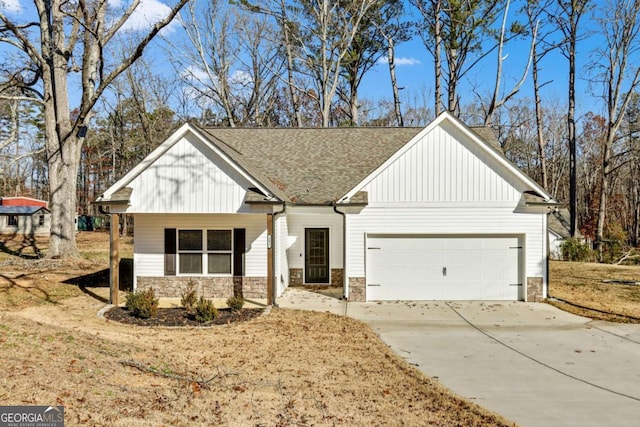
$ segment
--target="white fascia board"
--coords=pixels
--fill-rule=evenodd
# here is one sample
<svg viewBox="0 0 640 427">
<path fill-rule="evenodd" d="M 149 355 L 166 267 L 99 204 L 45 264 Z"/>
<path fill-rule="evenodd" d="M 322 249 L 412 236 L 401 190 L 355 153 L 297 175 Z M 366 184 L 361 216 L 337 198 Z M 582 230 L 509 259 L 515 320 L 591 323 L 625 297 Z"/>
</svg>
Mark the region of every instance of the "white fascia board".
<svg viewBox="0 0 640 427">
<path fill-rule="evenodd" d="M 96 202 L 108 200 L 112 194 L 128 185 L 138 176 L 164 154 L 181 139 L 190 133 L 197 137 L 207 147 L 226 162 L 243 177 L 267 196 L 272 196 L 270 191 L 262 184 L 240 167 L 230 158 L 213 144 L 195 127 L 189 123 L 185 123 L 132 169 L 97 198 Z"/>
<path fill-rule="evenodd" d="M 513 174 L 518 179 L 537 192 L 547 200 L 554 200 L 551 195 L 526 174 L 519 169 L 503 156 L 498 153 L 491 148 L 483 141 L 469 128 L 449 112 L 446 111 L 442 113 L 381 165 L 339 200 L 349 199 L 373 180 L 377 176 L 411 148 L 421 139 L 442 123 L 448 121 L 470 139 L 484 151 Z"/>
</svg>

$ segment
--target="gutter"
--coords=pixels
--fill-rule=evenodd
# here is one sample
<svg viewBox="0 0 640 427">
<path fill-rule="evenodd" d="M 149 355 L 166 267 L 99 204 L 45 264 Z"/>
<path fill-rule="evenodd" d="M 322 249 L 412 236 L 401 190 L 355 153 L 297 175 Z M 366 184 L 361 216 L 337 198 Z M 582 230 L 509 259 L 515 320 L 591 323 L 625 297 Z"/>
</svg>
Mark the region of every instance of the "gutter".
<svg viewBox="0 0 640 427">
<path fill-rule="evenodd" d="M 346 229 L 346 213 L 338 210 L 338 204 L 333 204 L 333 208 L 334 212 L 342 216 L 343 222 L 343 248 L 342 246 L 343 252 L 343 297 L 347 302 L 348 298 L 347 270 L 346 268 L 347 264 L 346 241 L 347 236 Z"/>
<path fill-rule="evenodd" d="M 273 254 L 272 255 L 272 264 L 271 268 L 274 275 L 275 276 L 276 268 L 275 270 L 276 264 L 276 246 L 274 237 L 276 228 L 275 227 L 276 223 L 275 222 L 277 218 L 280 214 L 284 214 L 286 210 L 286 203 L 282 201 L 282 210 L 272 213 L 271 217 L 272 225 L 272 237 L 271 242 Z M 272 306 L 275 307 L 279 307 L 276 301 L 277 295 L 277 284 L 278 278 L 276 277 L 272 277 L 272 299 L 273 297 Z"/>
</svg>

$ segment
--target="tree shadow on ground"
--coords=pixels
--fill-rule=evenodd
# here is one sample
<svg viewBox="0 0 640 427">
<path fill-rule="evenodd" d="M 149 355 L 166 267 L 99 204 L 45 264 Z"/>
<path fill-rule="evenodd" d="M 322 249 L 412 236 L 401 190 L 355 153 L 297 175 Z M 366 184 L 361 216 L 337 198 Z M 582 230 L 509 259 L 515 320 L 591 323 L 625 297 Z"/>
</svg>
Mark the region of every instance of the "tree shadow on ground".
<svg viewBox="0 0 640 427">
<path fill-rule="evenodd" d="M 42 249 L 38 246 L 36 237 L 32 234 L 20 234 L 15 233 L 11 234 L 4 234 L 0 235 L 0 251 L 23 259 L 40 259 L 45 255 Z M 26 253 L 29 249 L 31 253 Z"/>
<path fill-rule="evenodd" d="M 86 294 L 104 303 L 109 303 L 108 299 L 101 296 L 92 291 L 91 288 L 106 288 L 110 287 L 110 270 L 107 268 L 97 272 L 72 278 L 65 281 L 62 283 L 71 284 L 77 286 Z M 124 291 L 131 291 L 133 286 L 133 259 L 129 258 L 122 258 L 119 264 L 119 290 Z"/>
</svg>

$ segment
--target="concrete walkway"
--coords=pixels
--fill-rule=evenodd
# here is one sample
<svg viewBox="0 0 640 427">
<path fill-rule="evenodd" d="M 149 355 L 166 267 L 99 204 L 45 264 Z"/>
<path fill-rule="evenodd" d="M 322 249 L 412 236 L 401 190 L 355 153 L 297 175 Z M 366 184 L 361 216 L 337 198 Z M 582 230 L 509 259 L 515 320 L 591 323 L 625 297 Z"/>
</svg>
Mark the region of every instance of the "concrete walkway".
<svg viewBox="0 0 640 427">
<path fill-rule="evenodd" d="M 635 426 L 640 424 L 640 325 L 627 325 L 598 322 L 566 313 L 546 304 L 515 302 L 412 302 L 350 303 L 292 287 L 278 300 L 280 307 L 330 312 L 349 316 L 367 323 L 396 353 L 455 392 L 524 426 Z"/>
</svg>

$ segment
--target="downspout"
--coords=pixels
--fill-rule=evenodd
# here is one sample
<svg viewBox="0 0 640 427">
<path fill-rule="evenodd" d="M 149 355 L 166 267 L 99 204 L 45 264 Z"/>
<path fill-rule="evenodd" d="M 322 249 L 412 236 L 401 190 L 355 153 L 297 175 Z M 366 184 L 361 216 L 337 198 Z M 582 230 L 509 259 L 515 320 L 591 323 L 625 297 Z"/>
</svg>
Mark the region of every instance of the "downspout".
<svg viewBox="0 0 640 427">
<path fill-rule="evenodd" d="M 334 212 L 342 216 L 343 224 L 343 244 L 342 248 L 343 252 L 343 298 L 348 301 L 347 271 L 346 268 L 347 264 L 346 241 L 347 236 L 346 229 L 346 213 L 339 211 L 336 203 L 334 203 L 333 208 Z"/>
<path fill-rule="evenodd" d="M 276 301 L 277 295 L 277 285 L 278 279 L 275 275 L 276 269 L 276 249 L 277 247 L 275 241 L 277 240 L 274 238 L 276 227 L 276 220 L 278 215 L 285 213 L 286 208 L 286 204 L 284 201 L 282 204 L 282 210 L 275 212 L 273 212 L 271 216 L 273 233 L 271 241 L 273 254 L 271 262 L 272 262 L 272 271 L 274 275 L 272 279 L 272 299 L 273 297 L 272 306 L 275 307 L 279 307 Z"/>
<path fill-rule="evenodd" d="M 556 213 L 558 208 L 549 209 L 546 215 L 546 228 L 544 238 L 546 242 L 546 299 L 552 298 L 550 291 L 550 284 L 551 280 L 550 269 L 550 251 L 549 228 L 549 217 L 555 213 Z"/>
</svg>

